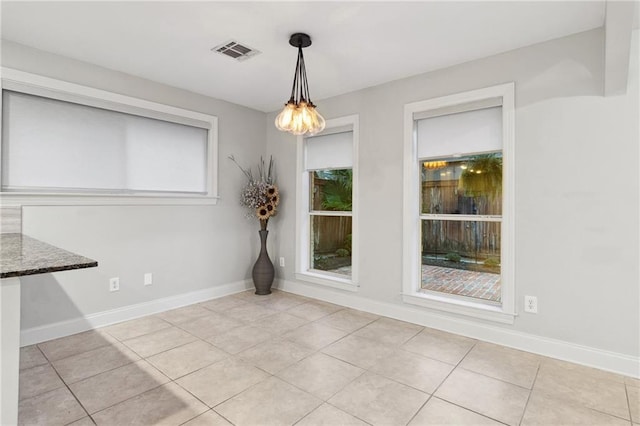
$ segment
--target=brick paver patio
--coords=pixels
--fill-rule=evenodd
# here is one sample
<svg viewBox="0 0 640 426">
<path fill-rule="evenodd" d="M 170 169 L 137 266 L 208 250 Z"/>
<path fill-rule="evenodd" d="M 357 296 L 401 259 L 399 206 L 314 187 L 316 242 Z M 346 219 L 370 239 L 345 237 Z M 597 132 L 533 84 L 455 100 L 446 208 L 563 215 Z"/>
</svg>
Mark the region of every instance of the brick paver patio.
<svg viewBox="0 0 640 426">
<path fill-rule="evenodd" d="M 470 271 L 438 266 L 422 265 L 422 289 L 482 299 L 496 302 L 500 302 L 501 297 L 500 280 L 500 275 L 491 273 Z M 333 270 L 327 271 L 344 275 L 351 275 L 351 266 L 345 266 Z"/>
<path fill-rule="evenodd" d="M 496 302 L 500 302 L 501 295 L 500 286 L 500 275 L 491 273 L 470 271 L 438 266 L 422 265 L 422 289 L 447 293 L 488 300 Z"/>
</svg>

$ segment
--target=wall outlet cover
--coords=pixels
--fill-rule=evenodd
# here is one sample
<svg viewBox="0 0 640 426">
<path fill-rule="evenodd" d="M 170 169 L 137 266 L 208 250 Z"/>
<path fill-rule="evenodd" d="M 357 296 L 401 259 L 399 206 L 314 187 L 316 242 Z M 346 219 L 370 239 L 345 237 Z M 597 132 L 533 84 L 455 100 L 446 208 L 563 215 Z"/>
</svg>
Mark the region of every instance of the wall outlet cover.
<svg viewBox="0 0 640 426">
<path fill-rule="evenodd" d="M 533 296 L 525 296 L 524 307 L 525 312 L 533 313 L 537 313 L 538 309 L 538 304 L 537 297 Z"/>
<path fill-rule="evenodd" d="M 109 291 L 112 292 L 119 291 L 119 279 L 118 277 L 114 277 L 109 280 Z"/>
</svg>

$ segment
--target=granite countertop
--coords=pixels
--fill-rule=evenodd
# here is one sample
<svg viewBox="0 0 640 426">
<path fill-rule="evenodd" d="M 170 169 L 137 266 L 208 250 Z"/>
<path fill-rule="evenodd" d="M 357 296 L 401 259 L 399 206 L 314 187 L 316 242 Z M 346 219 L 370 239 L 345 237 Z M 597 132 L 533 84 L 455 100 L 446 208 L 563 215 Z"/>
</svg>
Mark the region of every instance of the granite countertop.
<svg viewBox="0 0 640 426">
<path fill-rule="evenodd" d="M 98 266 L 98 262 L 92 259 L 81 256 L 43 242 L 20 233 L 0 234 L 0 278 L 7 278 L 69 270 L 94 267 Z"/>
</svg>

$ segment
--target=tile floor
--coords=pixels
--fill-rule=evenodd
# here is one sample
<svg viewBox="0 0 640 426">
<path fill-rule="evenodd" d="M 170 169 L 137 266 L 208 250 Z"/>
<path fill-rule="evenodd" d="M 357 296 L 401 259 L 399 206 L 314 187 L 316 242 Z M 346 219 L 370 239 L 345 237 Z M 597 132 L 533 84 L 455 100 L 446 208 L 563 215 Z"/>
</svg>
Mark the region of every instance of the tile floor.
<svg viewBox="0 0 640 426">
<path fill-rule="evenodd" d="M 640 381 L 475 340 L 275 290 L 271 296 L 257 296 L 246 292 L 31 346 L 21 349 L 20 398 L 19 423 L 32 425 L 230 425 L 436 425 L 570 425 L 640 425 Z"/>
</svg>

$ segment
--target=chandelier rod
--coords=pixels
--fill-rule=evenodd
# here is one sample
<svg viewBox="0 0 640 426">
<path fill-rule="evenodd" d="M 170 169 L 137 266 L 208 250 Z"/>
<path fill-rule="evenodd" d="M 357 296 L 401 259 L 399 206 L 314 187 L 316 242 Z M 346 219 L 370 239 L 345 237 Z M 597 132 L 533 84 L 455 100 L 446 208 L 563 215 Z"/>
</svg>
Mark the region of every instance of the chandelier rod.
<svg viewBox="0 0 640 426">
<path fill-rule="evenodd" d="M 301 68 L 302 68 L 301 72 L 303 76 L 303 84 L 302 97 L 304 97 L 304 100 L 310 103 L 311 103 L 307 78 L 306 70 L 306 66 L 301 48 L 300 47 L 301 64 Z"/>
<path fill-rule="evenodd" d="M 301 47 L 299 47 L 299 52 L 296 65 L 292 87 L 291 94 L 289 101 L 290 102 L 298 102 L 295 98 L 297 92 L 298 86 L 298 76 L 300 64 L 300 57 Z"/>
</svg>

